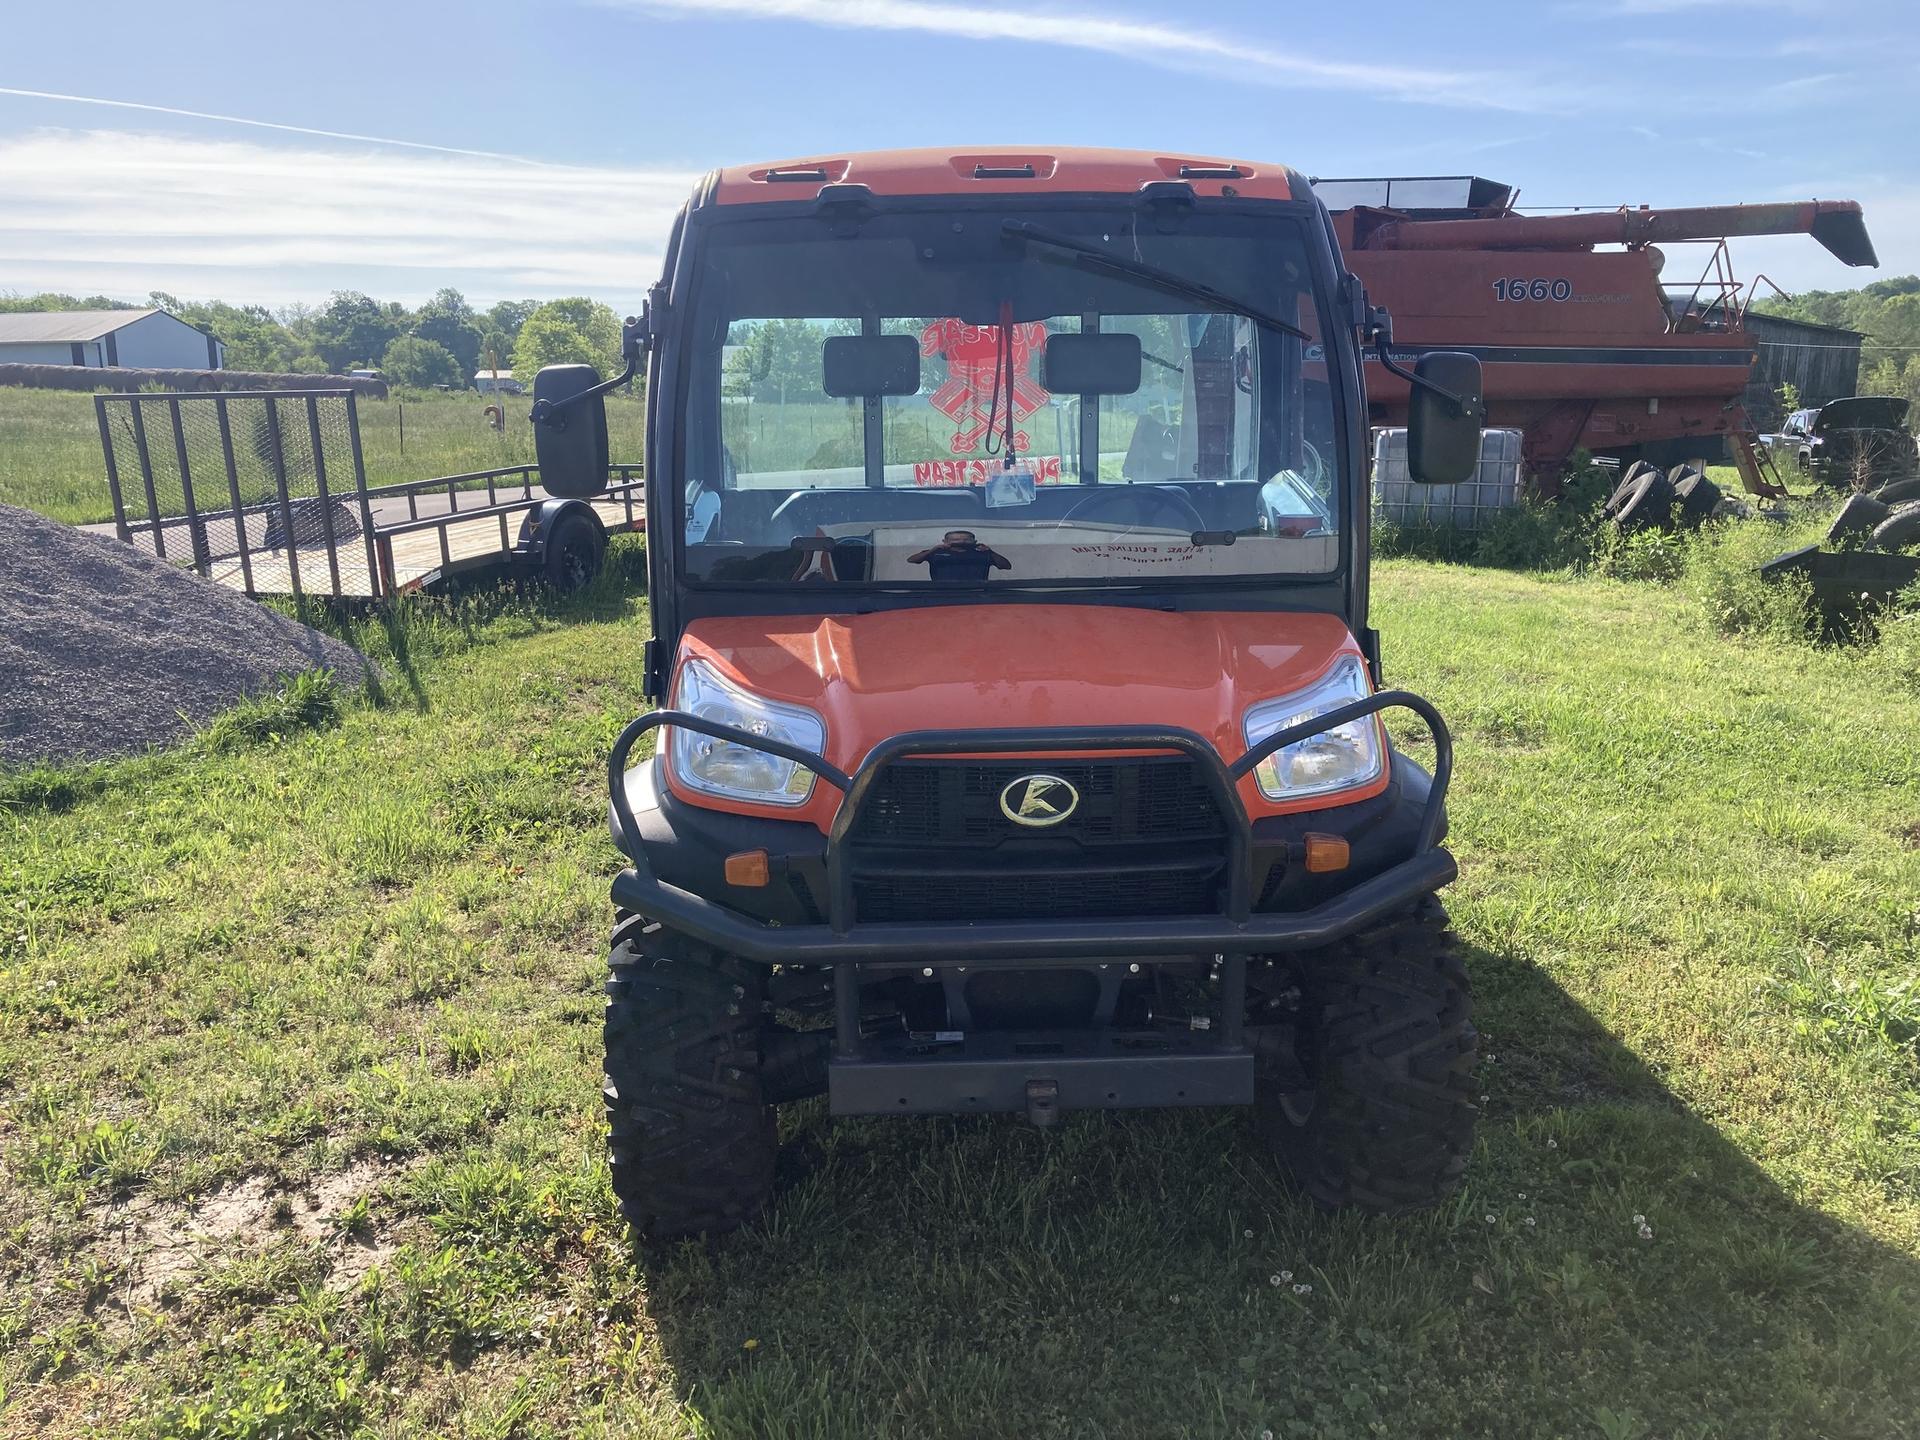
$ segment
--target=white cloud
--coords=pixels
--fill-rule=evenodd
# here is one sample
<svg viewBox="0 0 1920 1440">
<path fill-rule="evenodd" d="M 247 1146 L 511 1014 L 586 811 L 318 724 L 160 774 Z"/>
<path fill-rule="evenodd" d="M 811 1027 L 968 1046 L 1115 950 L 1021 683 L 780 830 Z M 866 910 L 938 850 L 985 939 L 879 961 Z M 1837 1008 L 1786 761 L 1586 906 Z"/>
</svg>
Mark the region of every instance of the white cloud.
<svg viewBox="0 0 1920 1440">
<path fill-rule="evenodd" d="M 320 300 L 334 288 L 362 288 L 382 299 L 419 301 L 444 284 L 455 284 L 477 299 L 589 292 L 614 304 L 634 300 L 657 275 L 667 227 L 698 177 L 688 173 L 585 167 L 532 167 L 472 156 L 270 146 L 258 143 L 110 132 L 50 130 L 0 140 L 0 290 L 98 292 L 138 299 L 159 288 L 187 296 L 267 303 Z"/>
<path fill-rule="evenodd" d="M 932 34 L 967 40 L 1060 46 L 1092 51 L 1162 68 L 1205 71 L 1254 83 L 1347 91 L 1402 101 L 1453 107 L 1524 111 L 1558 108 L 1536 84 L 1519 73 L 1318 59 L 1293 48 L 1282 50 L 1251 43 L 1246 36 L 1217 34 L 1194 26 L 1165 24 L 1092 11 L 1020 10 L 922 0 L 601 0 L 611 7 L 673 17 L 708 19 L 725 17 L 806 23 L 836 28 Z M 1094 73 L 1084 83 L 1100 83 Z"/>
<path fill-rule="evenodd" d="M 0 95 L 136 111 L 175 117 L 189 118 L 337 140 L 343 140 L 446 154 L 510 161 L 530 165 L 543 163 L 528 158 L 497 152 L 457 148 L 416 141 L 328 130 L 121 99 L 78 95 L 0 86 Z"/>
</svg>

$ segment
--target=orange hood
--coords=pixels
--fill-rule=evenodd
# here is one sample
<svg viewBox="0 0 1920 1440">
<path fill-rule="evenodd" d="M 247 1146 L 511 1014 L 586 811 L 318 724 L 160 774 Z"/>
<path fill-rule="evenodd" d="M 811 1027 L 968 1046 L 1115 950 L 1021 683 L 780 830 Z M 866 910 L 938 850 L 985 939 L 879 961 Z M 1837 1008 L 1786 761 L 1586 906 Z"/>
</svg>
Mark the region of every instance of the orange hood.
<svg viewBox="0 0 1920 1440">
<path fill-rule="evenodd" d="M 691 622 L 682 638 L 681 657 L 700 656 L 736 685 L 758 695 L 807 707 L 824 717 L 827 759 L 852 773 L 876 743 L 898 733 L 930 729 L 1156 724 L 1184 727 L 1210 740 L 1229 763 L 1245 751 L 1242 720 L 1250 705 L 1310 686 L 1342 655 L 1361 653 L 1346 626 L 1335 616 L 1309 613 L 1175 612 L 1106 606 L 995 604 L 966 607 L 930 607 L 841 616 L 708 618 Z M 761 807 L 690 794 L 669 772 L 669 783 L 679 798 L 708 807 L 810 821 L 827 830 L 841 797 L 821 783 L 803 808 Z M 1239 788 L 1251 815 L 1351 801 L 1372 790 L 1285 804 L 1266 801 L 1249 778 Z"/>
</svg>

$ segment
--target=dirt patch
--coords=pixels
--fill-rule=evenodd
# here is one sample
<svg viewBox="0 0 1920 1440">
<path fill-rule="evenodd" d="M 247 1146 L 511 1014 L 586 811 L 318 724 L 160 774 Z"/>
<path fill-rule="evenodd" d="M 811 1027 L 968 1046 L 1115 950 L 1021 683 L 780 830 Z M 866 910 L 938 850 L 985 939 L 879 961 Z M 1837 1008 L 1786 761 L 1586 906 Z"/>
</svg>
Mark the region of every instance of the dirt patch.
<svg viewBox="0 0 1920 1440">
<path fill-rule="evenodd" d="M 1896 834 L 1906 849 L 1920 849 L 1920 821 L 1915 821 L 1904 826 L 1897 830 Z"/>
<path fill-rule="evenodd" d="M 128 1308 L 158 1304 L 176 1282 L 184 1282 L 208 1259 L 224 1251 L 259 1249 L 288 1234 L 306 1242 L 325 1241 L 336 1253 L 332 1283 L 353 1284 L 394 1252 L 394 1245 L 342 1231 L 339 1221 L 359 1199 L 372 1193 L 392 1170 L 378 1161 L 368 1161 L 316 1178 L 305 1186 L 283 1187 L 263 1175 L 246 1178 L 188 1206 L 141 1197 L 103 1209 L 98 1217 L 105 1251 L 120 1273 L 115 1298 Z"/>
</svg>

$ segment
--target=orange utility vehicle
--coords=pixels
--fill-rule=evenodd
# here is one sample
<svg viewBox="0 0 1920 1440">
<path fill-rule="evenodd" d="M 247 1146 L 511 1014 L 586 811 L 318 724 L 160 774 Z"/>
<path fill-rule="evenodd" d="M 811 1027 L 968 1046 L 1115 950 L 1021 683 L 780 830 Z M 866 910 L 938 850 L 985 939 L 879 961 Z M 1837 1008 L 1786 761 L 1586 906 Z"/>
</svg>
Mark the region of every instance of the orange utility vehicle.
<svg viewBox="0 0 1920 1440">
<path fill-rule="evenodd" d="M 1434 1202 L 1460 1180 L 1474 1127 L 1469 984 L 1434 893 L 1457 873 L 1442 843 L 1451 746 L 1444 720 L 1423 698 L 1381 687 L 1379 638 L 1368 622 L 1368 467 L 1362 343 L 1387 356 L 1387 323 L 1344 267 L 1326 211 L 1300 174 L 1278 165 L 1148 152 L 888 152 L 727 169 L 705 179 L 672 229 L 663 276 L 627 330 L 628 372 L 604 383 L 585 366 L 542 371 L 533 409 L 543 482 L 555 494 L 593 495 L 607 480 L 603 392 L 646 368 L 651 616 L 644 684 L 660 707 L 626 727 L 610 755 L 611 832 L 631 865 L 619 874 L 604 1035 L 614 1186 L 636 1231 L 658 1236 L 729 1230 L 766 1203 L 774 1179 L 775 1105 L 825 1090 L 833 1115 L 1018 1112 L 1043 1126 L 1078 1108 L 1248 1105 L 1315 1201 L 1393 1211 Z M 1476 358 L 1435 351 L 1410 379 L 1410 464 L 1419 479 L 1455 483 L 1476 465 L 1482 407 Z M 1411 710 L 1437 748 L 1432 774 L 1393 747 L 1381 714 Z"/>
</svg>

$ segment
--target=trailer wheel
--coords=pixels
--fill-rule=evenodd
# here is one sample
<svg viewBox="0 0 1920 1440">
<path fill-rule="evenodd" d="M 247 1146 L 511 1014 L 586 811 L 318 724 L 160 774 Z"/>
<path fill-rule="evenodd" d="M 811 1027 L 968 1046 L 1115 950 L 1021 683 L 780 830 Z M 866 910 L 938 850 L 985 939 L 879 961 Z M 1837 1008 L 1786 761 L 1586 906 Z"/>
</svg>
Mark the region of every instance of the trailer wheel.
<svg viewBox="0 0 1920 1440">
<path fill-rule="evenodd" d="M 1471 988 L 1439 900 L 1430 896 L 1394 919 L 1305 959 L 1300 978 L 1304 1022 L 1296 1084 L 1303 1073 L 1312 1088 L 1287 1090 L 1288 1080 L 1263 1074 L 1256 1093 L 1259 1125 L 1282 1162 L 1311 1199 L 1320 1206 L 1397 1213 L 1434 1205 L 1457 1187 L 1468 1165 L 1477 1117 L 1470 1080 L 1478 1043 L 1471 1019 Z"/>
<path fill-rule="evenodd" d="M 613 933 L 604 1023 L 605 1079 L 612 1185 L 636 1238 L 658 1240 L 731 1231 L 755 1215 L 771 1195 L 777 1151 L 775 1112 L 763 1097 L 759 1043 L 766 972 L 688 941 L 639 915 L 624 920 Z"/>
<path fill-rule="evenodd" d="M 1920 501 L 1914 501 L 1899 506 L 1873 530 L 1873 542 L 1876 547 L 1889 550 L 1900 549 L 1920 542 Z"/>
<path fill-rule="evenodd" d="M 565 593 L 577 592 L 589 586 L 599 573 L 607 545 L 603 529 L 594 518 L 575 510 L 561 516 L 546 542 L 543 566 L 543 574 L 548 584 Z"/>
</svg>

